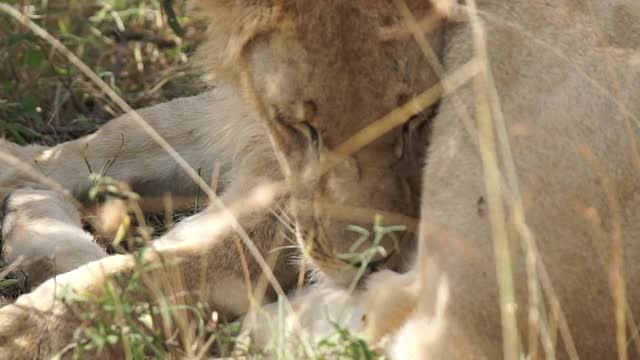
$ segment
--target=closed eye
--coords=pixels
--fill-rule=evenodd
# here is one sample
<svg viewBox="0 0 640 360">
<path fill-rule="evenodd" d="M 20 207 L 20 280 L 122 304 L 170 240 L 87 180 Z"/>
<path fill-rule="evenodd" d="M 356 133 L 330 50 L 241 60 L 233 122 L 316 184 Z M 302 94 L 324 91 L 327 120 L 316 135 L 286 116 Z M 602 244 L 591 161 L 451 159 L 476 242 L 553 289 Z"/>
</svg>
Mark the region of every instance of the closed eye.
<svg viewBox="0 0 640 360">
<path fill-rule="evenodd" d="M 321 137 L 317 129 L 308 122 L 304 122 L 304 123 L 307 128 L 309 133 L 309 137 L 312 145 L 316 150 L 319 150 L 321 146 Z"/>
</svg>

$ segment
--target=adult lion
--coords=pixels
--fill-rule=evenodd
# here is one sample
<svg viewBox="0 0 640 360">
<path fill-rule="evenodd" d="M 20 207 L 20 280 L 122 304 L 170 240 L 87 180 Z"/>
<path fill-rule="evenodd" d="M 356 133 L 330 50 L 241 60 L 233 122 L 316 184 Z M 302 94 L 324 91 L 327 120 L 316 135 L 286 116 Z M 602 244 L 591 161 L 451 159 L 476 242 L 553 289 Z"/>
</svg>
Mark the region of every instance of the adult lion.
<svg viewBox="0 0 640 360">
<path fill-rule="evenodd" d="M 406 276 L 384 272 L 372 277 L 368 322 L 373 337 L 399 329 L 394 339 L 394 354 L 411 358 L 460 359 L 513 359 L 522 354 L 552 358 L 640 358 L 637 321 L 640 314 L 639 259 L 640 253 L 640 167 L 638 145 L 640 110 L 640 3 L 633 1 L 523 1 L 476 0 L 478 21 L 485 31 L 473 31 L 475 21 L 446 30 L 443 60 L 445 69 L 454 69 L 475 56 L 489 64 L 471 84 L 440 104 L 433 127 L 423 185 L 418 266 Z M 422 337 L 410 336 L 421 328 Z"/>
</svg>

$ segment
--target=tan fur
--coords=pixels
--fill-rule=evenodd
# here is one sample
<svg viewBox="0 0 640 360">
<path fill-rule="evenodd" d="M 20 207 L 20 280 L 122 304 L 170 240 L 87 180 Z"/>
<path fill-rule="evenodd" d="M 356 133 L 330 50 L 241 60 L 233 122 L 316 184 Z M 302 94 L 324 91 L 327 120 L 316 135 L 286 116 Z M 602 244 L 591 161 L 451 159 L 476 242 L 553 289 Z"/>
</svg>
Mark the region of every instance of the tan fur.
<svg viewBox="0 0 640 360">
<path fill-rule="evenodd" d="M 127 277 L 137 270 L 143 277 L 144 288 L 168 295 L 172 306 L 199 301 L 210 306 L 223 318 L 232 318 L 245 312 L 248 307 L 248 290 L 245 286 L 243 269 L 238 258 L 234 240 L 235 234 L 225 219 L 217 216 L 215 211 L 205 211 L 180 223 L 164 236 L 154 242 L 140 262 L 132 255 L 117 255 L 93 262 L 50 279 L 30 293 L 21 296 L 14 304 L 6 306 L 0 310 L 0 358 L 31 358 L 36 355 L 46 357 L 60 350 L 73 341 L 73 333 L 82 321 L 77 315 L 83 308 L 71 307 L 60 298 L 72 289 L 100 297 L 106 284 L 114 275 Z M 274 220 L 265 214 L 254 213 L 247 215 L 235 214 L 242 223 L 250 226 L 249 235 L 254 239 L 264 241 L 256 244 L 260 252 L 267 255 L 273 243 L 282 243 L 285 235 L 273 226 Z M 273 265 L 273 271 L 286 289 L 296 280 L 295 272 L 283 259 Z M 254 289 L 260 276 L 259 268 L 252 262 L 248 269 Z M 141 290 L 139 300 L 155 302 L 156 298 Z M 24 268 L 24 272 L 39 275 L 39 269 Z M 107 351 L 105 358 L 120 357 Z M 24 243 L 26 239 L 8 237 L 12 240 Z M 121 347 L 110 349 L 120 355 Z M 77 250 L 78 245 L 65 249 L 69 251 Z M 274 298 L 269 291 L 267 299 Z M 82 231 L 79 226 L 75 231 Z M 186 246 L 180 244 L 187 241 Z"/>
<path fill-rule="evenodd" d="M 398 130 L 349 158 L 325 176 L 319 177 L 314 172 L 332 148 L 436 81 L 417 47 L 408 39 L 393 41 L 376 41 L 381 28 L 395 24 L 400 17 L 395 7 L 380 1 L 363 5 L 339 0 L 320 7 L 311 1 L 262 3 L 240 5 L 225 1 L 201 1 L 202 7 L 209 9 L 212 23 L 208 41 L 199 53 L 203 63 L 237 89 L 254 108 L 260 123 L 226 84 L 210 92 L 193 98 L 182 99 L 140 111 L 157 131 L 208 181 L 216 161 L 222 166 L 220 187 L 228 200 L 243 194 L 262 181 L 283 179 L 276 162 L 278 156 L 288 178 L 303 184 L 296 189 L 294 213 L 307 214 L 306 206 L 316 200 L 415 216 L 417 212 L 415 193 L 418 158 L 401 159 L 390 150 L 407 141 Z M 108 169 L 107 175 L 127 182 L 144 195 L 195 194 L 195 186 L 162 149 L 157 146 L 126 115 L 109 123 L 93 135 L 28 155 L 45 174 L 80 196 L 86 193 L 88 172 Z M 351 267 L 343 262 L 333 263 L 337 255 L 347 252 L 355 233 L 346 231 L 346 223 L 333 224 L 327 211 L 315 211 L 317 219 L 296 219 L 303 243 L 314 244 L 311 258 L 321 270 L 347 284 L 354 277 Z M 308 129 L 298 127 L 304 121 L 316 127 L 322 137 L 319 149 L 308 149 Z M 291 121 L 297 134 L 284 134 L 282 127 Z M 271 67 L 270 73 L 259 68 L 265 61 L 283 65 Z M 431 9 L 429 4 L 411 6 L 422 14 Z M 265 94 L 257 105 L 250 92 Z M 336 41 L 352 45 L 337 50 L 334 46 Z M 358 89 L 359 97 L 351 100 L 350 89 Z M 275 154 L 268 149 L 270 137 L 276 148 Z M 345 63 L 332 61 L 331 57 L 348 59 Z M 248 74 L 252 79 L 240 79 L 237 73 Z M 404 153 L 414 153 L 413 148 L 406 147 Z M 344 33 L 351 34 L 352 38 L 342 39 Z M 314 113 L 304 114 L 310 106 Z M 266 15 L 278 13 L 277 19 Z M 402 57 L 390 56 L 402 52 Z M 261 112 L 267 107 L 269 114 Z"/>
<path fill-rule="evenodd" d="M 209 181 L 216 162 L 223 168 L 218 186 L 224 190 L 230 185 L 231 179 L 239 177 L 242 171 L 253 171 L 267 178 L 277 178 L 278 169 L 270 166 L 274 161 L 266 135 L 239 97 L 226 87 L 217 88 L 197 96 L 179 99 L 138 111 L 160 135 L 164 137 L 192 167 L 199 170 L 205 180 Z M 34 150 L 21 148 L 6 142 L 0 142 L 0 148 L 26 160 L 79 197 L 85 197 L 90 184 L 88 180 L 91 170 L 131 184 L 134 190 L 147 197 L 162 197 L 166 192 L 175 195 L 194 195 L 197 187 L 170 157 L 128 116 L 124 115 L 109 122 L 94 134 L 50 148 L 39 147 Z M 26 176 L 13 169 L 1 183 L 17 187 Z M 254 183 L 241 190 L 246 192 Z M 255 180 L 248 177 L 245 182 Z M 15 182 L 16 174 L 21 175 Z"/>
<path fill-rule="evenodd" d="M 5 213 L 1 229 L 2 233 L 2 258 L 8 263 L 18 262 L 23 271 L 19 273 L 28 275 L 27 282 L 29 287 L 38 285 L 52 276 L 70 271 L 90 261 L 96 260 L 107 256 L 106 252 L 95 243 L 92 236 L 83 230 L 79 213 L 73 203 L 57 192 L 43 190 L 21 189 L 12 192 L 10 196 L 5 200 L 4 209 Z"/>
<path fill-rule="evenodd" d="M 12 166 L 7 166 L 3 161 L 2 170 L 0 173 L 0 201 L 5 198 L 9 192 L 18 188 L 31 186 L 38 186 L 38 181 L 30 177 Z M 4 139 L 0 139 L 0 150 L 4 154 L 8 154 L 10 157 L 26 163 L 31 166 L 37 166 L 34 161 L 34 157 L 43 150 L 46 148 L 44 146 L 36 145 L 31 145 L 23 147 L 17 145 L 6 141 Z"/>
<path fill-rule="evenodd" d="M 156 130 L 208 181 L 217 160 L 221 167 L 220 192 L 226 204 L 244 198 L 258 183 L 285 180 L 292 190 L 272 208 L 239 214 L 239 220 L 262 254 L 272 259 L 271 250 L 292 237 L 290 224 L 281 224 L 271 210 L 295 223 L 295 233 L 299 246 L 309 250 L 308 259 L 318 276 L 342 287 L 353 283 L 357 268 L 338 256 L 348 252 L 359 235 L 346 229 L 350 223 L 370 229 L 376 212 L 399 213 L 404 218 L 417 216 L 420 168 L 424 142 L 423 133 L 396 129 L 357 153 L 344 155 L 341 162 L 324 174 L 318 171 L 335 158 L 331 150 L 411 97 L 431 87 L 437 81 L 420 50 L 410 38 L 380 39 L 381 29 L 399 23 L 401 16 L 395 6 L 383 0 L 279 1 L 202 1 L 197 2 L 210 19 L 209 41 L 200 50 L 200 61 L 219 77 L 217 88 L 200 96 L 178 100 L 140 111 Z M 89 188 L 87 161 L 93 170 L 108 169 L 107 175 L 126 182 L 147 197 L 171 192 L 178 196 L 194 194 L 196 189 L 172 160 L 125 115 L 109 123 L 93 135 L 32 154 L 43 172 L 80 196 Z M 212 216 L 213 208 L 180 224 L 152 245 L 161 258 L 187 258 L 172 268 L 179 280 L 181 293 L 204 297 L 203 301 L 224 315 L 233 317 L 245 312 L 248 305 L 242 263 L 227 222 Z M 60 349 L 71 341 L 69 325 L 77 321 L 59 301 L 39 302 L 44 293 L 52 296 L 66 285 L 94 292 L 114 273 L 130 274 L 135 265 L 131 257 L 110 257 L 57 277 L 0 311 L 0 357 L 6 354 L 30 357 Z M 290 288 L 297 276 L 290 264 L 291 256 L 279 251 L 281 257 L 273 269 L 284 289 Z M 369 208 L 369 218 L 335 217 L 332 207 Z M 383 242 L 389 258 L 374 258 L 376 267 L 391 263 L 401 255 L 392 241 Z M 245 249 L 251 283 L 254 287 L 262 272 Z M 408 5 L 420 16 L 426 16 L 432 7 L 429 3 L 415 0 Z M 201 276 L 197 276 L 205 261 L 206 284 L 216 284 L 203 296 Z M 27 305 L 33 304 L 38 310 L 53 310 L 55 317 L 34 316 Z M 180 245 L 194 240 L 213 245 L 203 253 L 202 247 Z M 39 337 L 28 329 L 38 329 L 39 334 L 57 333 Z M 436 47 L 438 35 L 432 35 Z M 34 338 L 42 339 L 35 347 Z"/>
<path fill-rule="evenodd" d="M 317 1 L 258 1 L 252 8 L 240 7 L 229 1 L 198 1 L 217 26 L 211 27 L 208 35 L 210 39 L 199 57 L 215 74 L 231 83 L 255 110 L 259 119 L 267 129 L 287 181 L 296 187 L 290 205 L 296 218 L 298 237 L 309 249 L 312 263 L 333 281 L 345 285 L 353 280 L 355 269 L 336 258 L 347 252 L 358 234 L 347 230 L 348 222 L 331 219 L 331 214 L 320 206 L 313 207 L 312 216 L 307 216 L 309 203 L 322 202 L 372 208 L 411 215 L 417 213 L 411 187 L 412 174 L 399 170 L 401 161 L 390 151 L 399 134 L 395 132 L 386 135 L 361 151 L 345 159 L 339 166 L 320 177 L 315 173 L 330 157 L 329 152 L 356 132 L 394 109 L 404 98 L 416 95 L 434 83 L 435 78 L 423 55 L 410 38 L 393 41 L 377 41 L 380 29 L 399 21 L 399 14 L 394 5 L 386 1 Z M 428 2 L 412 1 L 410 5 L 416 13 L 425 14 L 432 8 Z M 312 144 L 314 130 L 321 136 L 319 147 Z M 438 45 L 437 36 L 433 36 L 434 44 Z M 339 41 L 343 46 L 334 46 Z"/>
<path fill-rule="evenodd" d="M 478 9 L 487 33 L 489 58 L 508 134 L 524 204 L 526 221 L 535 239 L 540 256 L 540 263 L 548 274 L 565 316 L 579 355 L 589 359 L 615 358 L 617 353 L 615 309 L 611 279 L 616 239 L 622 244 L 628 322 L 640 316 L 638 258 L 640 254 L 638 159 L 640 69 L 632 60 L 640 50 L 640 7 L 637 2 L 620 0 L 591 2 L 526 0 L 516 1 L 479 0 Z M 424 287 L 431 286 L 423 264 L 430 258 L 438 272 L 446 274 L 450 290 L 445 326 L 437 340 L 423 345 L 415 358 L 460 359 L 499 359 L 503 354 L 500 312 L 491 226 L 477 131 L 466 129 L 453 100 L 443 101 L 435 120 L 429 158 L 424 174 L 419 259 L 408 283 L 400 276 L 388 286 L 391 293 L 402 287 L 419 301 L 404 312 L 414 314 L 404 327 L 431 316 L 436 292 L 421 291 L 412 285 L 416 280 Z M 522 241 L 510 217 L 506 219 L 517 304 L 516 313 L 524 353 L 536 351 L 528 345 L 527 275 Z M 444 66 L 451 71 L 469 60 L 474 52 L 470 26 L 464 25 L 449 29 L 445 36 Z M 471 124 L 475 127 L 475 103 L 478 93 L 471 85 L 457 93 L 473 116 Z M 627 329 L 628 356 L 637 359 L 636 324 Z M 554 332 L 556 357 L 565 359 L 568 355 L 560 335 Z M 512 190 L 506 183 L 502 192 L 508 212 L 513 210 Z M 386 302 L 368 310 L 375 313 L 395 306 Z M 414 335 L 402 338 L 399 347 L 410 348 Z M 506 180 L 505 158 L 499 154 L 501 172 Z M 537 356 L 545 356 L 538 342 Z M 396 300 L 406 304 L 405 297 Z M 378 285 L 374 276 L 369 281 Z"/>
<path fill-rule="evenodd" d="M 289 312 L 276 302 L 265 305 L 257 311 L 254 319 L 251 314 L 247 315 L 243 321 L 245 328 L 250 329 L 253 343 L 260 348 L 268 349 L 278 343 L 278 338 L 283 334 L 287 335 L 286 341 L 291 353 L 295 354 L 301 343 L 305 342 L 316 348 L 323 341 L 335 338 L 336 326 L 349 330 L 353 336 L 362 336 L 364 328 L 364 309 L 363 298 L 359 292 L 350 292 L 345 289 L 323 286 L 306 286 L 300 291 L 290 295 L 288 299 L 292 306 L 293 313 Z M 281 324 L 280 318 L 284 319 Z"/>
</svg>

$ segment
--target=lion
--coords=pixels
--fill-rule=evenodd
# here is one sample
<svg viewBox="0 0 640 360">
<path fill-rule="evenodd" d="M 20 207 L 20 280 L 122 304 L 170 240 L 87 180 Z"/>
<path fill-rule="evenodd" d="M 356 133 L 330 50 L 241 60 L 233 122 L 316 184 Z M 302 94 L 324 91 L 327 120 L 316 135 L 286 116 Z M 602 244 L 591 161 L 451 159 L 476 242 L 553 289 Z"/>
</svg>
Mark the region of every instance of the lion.
<svg viewBox="0 0 640 360">
<path fill-rule="evenodd" d="M 368 280 L 367 331 L 372 339 L 389 338 L 389 354 L 395 358 L 450 359 L 580 358 L 640 358 L 637 328 L 640 306 L 639 268 L 640 244 L 640 199 L 638 149 L 640 106 L 636 95 L 640 93 L 640 5 L 635 1 L 616 0 L 591 2 L 522 0 L 470 0 L 471 23 L 451 26 L 444 31 L 443 69 L 451 71 L 475 56 L 488 64 L 473 82 L 442 101 L 434 118 L 423 182 L 417 263 L 409 273 L 376 272 Z"/>
<path fill-rule="evenodd" d="M 249 310 L 252 292 L 261 301 L 274 301 L 276 293 L 290 289 L 301 279 L 294 260 L 303 258 L 313 280 L 342 288 L 357 284 L 373 272 L 384 268 L 399 269 L 412 246 L 410 239 L 419 206 L 420 179 L 430 110 L 415 107 L 403 108 L 402 117 L 409 122 L 350 152 L 334 151 L 351 136 L 438 83 L 437 76 L 418 45 L 408 36 L 386 36 L 402 22 L 402 12 L 387 1 L 249 1 L 201 0 L 196 4 L 210 21 L 206 42 L 199 50 L 199 60 L 216 78 L 217 86 L 207 93 L 141 110 L 141 114 L 208 183 L 217 166 L 220 198 L 232 207 L 224 211 L 214 204 L 206 210 L 180 223 L 139 256 L 113 255 L 50 279 L 0 311 L 0 357 L 42 357 L 58 352 L 71 342 L 79 320 L 58 298 L 69 288 L 98 296 L 113 276 L 128 276 L 143 263 L 160 262 L 162 267 L 149 270 L 151 276 L 166 271 L 171 276 L 157 276 L 160 285 L 172 289 L 184 302 L 202 301 L 224 317 L 233 319 Z M 25 156 L 32 160 L 41 172 L 82 200 L 91 183 L 86 179 L 91 169 L 101 169 L 109 176 L 128 183 L 143 196 L 193 195 L 198 189 L 176 164 L 127 114 L 106 124 L 97 133 Z M 383 214 L 384 225 L 403 225 L 407 232 L 399 241 L 389 238 L 379 243 L 357 242 L 361 234 L 350 230 L 349 225 L 370 229 L 376 214 Z M 417 0 L 408 2 L 411 12 L 427 18 L 433 13 L 438 24 L 446 22 L 446 13 L 440 14 L 431 3 Z M 253 189 L 264 183 L 274 184 L 273 202 L 266 207 Z M 277 282 L 261 297 L 261 274 L 272 271 Z M 374 246 L 383 249 L 367 260 L 343 256 L 364 251 Z M 440 25 L 428 31 L 433 49 L 440 49 Z M 238 227 L 246 229 L 253 243 L 238 244 L 247 237 Z M 265 264 L 253 259 L 256 251 L 267 259 Z M 298 248 L 285 245 L 295 236 Z M 202 291 L 202 284 L 215 284 L 214 288 Z M 257 198 L 255 209 L 244 204 Z"/>
</svg>

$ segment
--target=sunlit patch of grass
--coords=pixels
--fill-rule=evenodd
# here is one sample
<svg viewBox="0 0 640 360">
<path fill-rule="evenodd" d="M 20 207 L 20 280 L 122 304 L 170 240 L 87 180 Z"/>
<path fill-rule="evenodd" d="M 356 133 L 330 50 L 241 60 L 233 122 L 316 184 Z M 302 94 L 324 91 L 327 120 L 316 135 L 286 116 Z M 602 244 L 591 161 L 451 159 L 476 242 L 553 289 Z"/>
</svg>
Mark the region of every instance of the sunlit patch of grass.
<svg viewBox="0 0 640 360">
<path fill-rule="evenodd" d="M 139 297 L 146 293 L 146 289 L 142 286 L 139 273 L 129 277 L 119 277 L 113 280 L 107 281 L 100 296 L 86 293 L 82 294 L 70 291 L 64 294 L 63 301 L 70 306 L 79 307 L 86 309 L 78 314 L 85 325 L 75 333 L 75 343 L 73 349 L 73 357 L 79 359 L 91 352 L 103 353 L 109 347 L 120 345 L 126 348 L 132 359 L 143 359 L 149 356 L 162 357 L 166 354 L 167 347 L 158 333 L 153 330 L 152 313 L 159 311 L 149 303 L 132 301 L 134 297 Z"/>
<path fill-rule="evenodd" d="M 224 353 L 232 342 L 228 341 L 237 326 L 227 329 L 227 324 L 218 324 L 217 317 L 201 303 L 185 304 L 176 299 L 174 292 L 160 292 L 152 285 L 163 269 L 157 264 L 143 262 L 145 249 L 135 255 L 137 264 L 133 273 L 116 275 L 107 280 L 99 293 L 77 291 L 65 289 L 60 299 L 80 324 L 74 334 L 73 342 L 57 355 L 62 357 L 70 355 L 75 359 L 83 359 L 92 354 L 107 354 L 115 358 L 142 359 L 182 358 L 193 353 L 208 354 Z M 191 331 L 192 343 L 184 343 L 184 331 Z M 187 329 L 181 327 L 179 323 L 188 323 Z M 224 342 L 213 342 L 218 337 L 225 340 Z"/>
<path fill-rule="evenodd" d="M 156 263 L 143 263 L 143 250 L 136 255 L 137 263 L 136 270 L 131 274 L 121 274 L 107 280 L 99 293 L 80 292 L 66 289 L 60 299 L 79 322 L 73 342 L 58 354 L 59 358 L 70 356 L 75 359 L 83 359 L 95 354 L 106 354 L 115 358 L 140 359 L 181 358 L 187 357 L 200 359 L 212 356 L 219 358 L 273 359 L 343 359 L 364 360 L 385 359 L 358 334 L 354 333 L 343 323 L 326 315 L 326 322 L 333 330 L 314 342 L 312 356 L 305 352 L 299 333 L 290 331 L 290 320 L 282 301 L 270 324 L 271 342 L 262 348 L 253 343 L 239 321 L 227 322 L 219 321 L 217 313 L 201 303 L 182 303 L 176 299 L 175 291 L 159 294 L 149 286 L 153 279 L 162 276 L 163 269 Z M 191 339 L 193 343 L 184 343 L 185 339 Z M 184 337 L 186 328 L 190 335 Z"/>
</svg>

